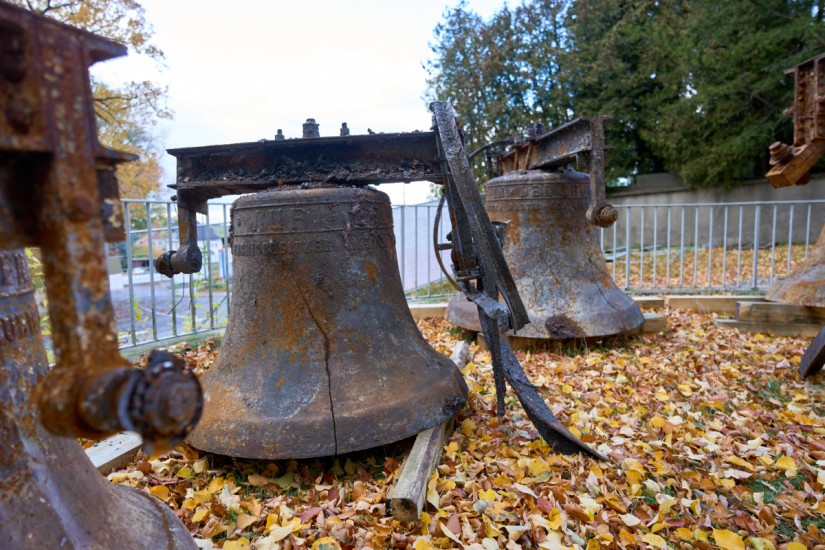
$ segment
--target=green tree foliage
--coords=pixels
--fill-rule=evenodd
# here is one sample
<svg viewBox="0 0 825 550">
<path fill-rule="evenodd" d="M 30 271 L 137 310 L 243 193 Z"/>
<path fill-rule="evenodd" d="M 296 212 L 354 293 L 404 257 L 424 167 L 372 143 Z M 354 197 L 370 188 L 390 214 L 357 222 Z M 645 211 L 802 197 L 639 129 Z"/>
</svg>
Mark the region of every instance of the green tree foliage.
<svg viewBox="0 0 825 550">
<path fill-rule="evenodd" d="M 140 160 L 120 165 L 117 172 L 121 196 L 125 198 L 142 198 L 158 188 L 162 175 L 157 152 L 153 143 L 152 127 L 162 118 L 171 118 L 172 114 L 166 105 L 166 89 L 148 81 L 124 83 L 116 87 L 92 80 L 100 142 L 105 146 L 140 155 Z M 140 2 L 134 0 L 11 0 L 11 2 L 66 23 L 125 44 L 135 53 L 147 56 L 162 67 L 164 62 L 164 53 L 151 42 L 153 33 Z"/>
<path fill-rule="evenodd" d="M 758 176 L 767 171 L 767 146 L 778 138 L 790 138 L 791 121 L 781 113 L 792 104 L 793 84 L 782 71 L 825 50 L 824 0 L 736 0 L 729 2 L 703 0 L 522 0 L 518 7 L 502 9 L 485 22 L 463 3 L 446 12 L 432 43 L 433 59 L 425 65 L 429 72 L 428 98 L 452 98 L 469 136 L 468 150 L 516 132 L 524 134 L 528 122 L 541 121 L 547 126 L 566 122 L 577 116 L 604 114 L 613 115 L 607 126 L 607 143 L 612 147 L 609 175 L 613 178 L 666 170 L 678 173 L 692 186 L 728 185 L 740 179 Z"/>
<path fill-rule="evenodd" d="M 427 101 L 451 99 L 459 115 L 467 140 L 467 150 L 471 151 L 490 142 L 508 138 L 524 132 L 529 123 L 539 122 L 549 125 L 566 121 L 568 105 L 562 86 L 557 77 L 559 67 L 556 60 L 562 50 L 564 39 L 562 29 L 563 4 L 550 0 L 541 0 L 520 6 L 512 11 L 504 7 L 487 23 L 468 8 L 466 1 L 462 0 L 456 7 L 445 12 L 444 19 L 435 29 L 434 41 L 430 46 L 435 56 L 424 65 L 429 72 Z"/>
</svg>

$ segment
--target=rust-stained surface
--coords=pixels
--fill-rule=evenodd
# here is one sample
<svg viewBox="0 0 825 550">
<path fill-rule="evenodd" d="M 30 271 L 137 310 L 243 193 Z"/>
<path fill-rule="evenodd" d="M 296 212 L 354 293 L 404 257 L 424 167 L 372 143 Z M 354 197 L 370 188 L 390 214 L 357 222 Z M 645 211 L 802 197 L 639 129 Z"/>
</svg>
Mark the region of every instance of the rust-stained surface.
<svg viewBox="0 0 825 550">
<path fill-rule="evenodd" d="M 20 250 L 0 250 L 0 441 L 0 547 L 5 549 L 34 550 L 48 549 L 107 550 L 118 548 L 154 550 L 161 549 L 194 550 L 196 546 L 184 526 L 166 505 L 146 493 L 130 488 L 111 484 L 96 471 L 76 440 L 53 435 L 42 427 L 37 409 L 31 399 L 34 388 L 42 383 L 48 369 L 48 364 L 40 333 L 39 317 L 24 252 Z"/>
<path fill-rule="evenodd" d="M 160 444 L 173 442 L 185 435 L 197 419 L 200 391 L 196 377 L 177 368 L 158 368 L 155 373 L 135 370 L 119 354 L 103 252 L 105 241 L 124 238 L 114 171 L 116 164 L 134 157 L 106 149 L 98 143 L 88 69 L 95 62 L 126 54 L 124 46 L 0 2 L 0 185 L 0 249 L 36 246 L 41 248 L 57 364 L 35 391 L 43 425 L 56 434 L 97 437 L 124 429 L 135 430 Z M 185 408 L 167 398 L 169 388 L 184 395 Z"/>
<path fill-rule="evenodd" d="M 809 171 L 825 153 L 825 53 L 786 70 L 785 75 L 793 75 L 795 88 L 794 105 L 785 112 L 793 117 L 794 127 L 794 141 L 792 145 L 776 142 L 770 146 L 772 169 L 765 175 L 773 187 L 779 187 L 806 184 L 810 179 Z"/>
<path fill-rule="evenodd" d="M 459 370 L 445 357 L 435 352 L 419 333 L 406 304 L 398 270 L 389 197 L 373 189 L 315 184 L 307 186 L 285 186 L 239 198 L 233 206 L 231 238 L 235 281 L 231 316 L 217 362 L 202 378 L 206 401 L 203 419 L 189 438 L 194 447 L 221 454 L 252 458 L 301 458 L 339 454 L 393 442 L 423 431 L 454 415 L 464 404 L 468 390 Z"/>
<path fill-rule="evenodd" d="M 583 117 L 544 133 L 541 125 L 533 125 L 528 136 L 522 140 L 510 146 L 509 151 L 500 157 L 499 162 L 502 175 L 530 170 L 548 170 L 575 162 L 579 166 L 586 170 L 589 175 L 590 193 L 590 202 L 586 211 L 586 218 L 589 223 L 601 227 L 609 227 L 616 221 L 618 214 L 615 208 L 605 202 L 605 169 L 607 164 L 604 134 L 604 121 L 609 117 L 598 116 L 594 117 Z"/>
<path fill-rule="evenodd" d="M 453 272 L 464 295 L 475 304 L 482 329 L 491 353 L 498 415 L 503 417 L 506 407 L 505 396 L 507 383 L 512 388 L 528 417 L 546 443 L 556 451 L 564 454 L 583 453 L 600 460 L 606 460 L 605 456 L 588 446 L 562 424 L 549 407 L 527 376 L 507 340 L 499 333 L 503 330 L 521 330 L 530 320 L 500 245 L 507 224 L 491 222 L 483 206 L 472 172 L 452 105 L 448 102 L 434 102 L 430 104 L 438 135 L 439 151 L 449 169 L 450 178 L 445 182 L 445 194 L 452 224 L 450 238 L 452 245 Z"/>
<path fill-rule="evenodd" d="M 372 183 L 410 182 L 423 180 L 441 182 L 441 177 L 434 132 L 409 132 L 280 140 L 174 149 L 167 151 L 177 159 L 177 180 L 178 200 L 184 203 L 200 205 L 203 200 L 225 195 L 254 192 L 285 184 L 298 184 L 308 182 L 365 185 Z"/>
<path fill-rule="evenodd" d="M 487 209 L 493 221 L 509 222 L 502 248 L 529 316 L 531 323 L 514 334 L 520 337 L 558 340 L 615 335 L 633 330 L 642 324 L 643 316 L 636 303 L 617 288 L 606 266 L 595 228 L 586 221 L 586 212 L 590 203 L 588 175 L 568 169 L 560 172 L 534 170 L 512 173 L 489 181 L 487 185 Z M 447 319 L 470 330 L 479 330 L 480 326 L 474 305 L 460 296 L 450 302 Z"/>
</svg>

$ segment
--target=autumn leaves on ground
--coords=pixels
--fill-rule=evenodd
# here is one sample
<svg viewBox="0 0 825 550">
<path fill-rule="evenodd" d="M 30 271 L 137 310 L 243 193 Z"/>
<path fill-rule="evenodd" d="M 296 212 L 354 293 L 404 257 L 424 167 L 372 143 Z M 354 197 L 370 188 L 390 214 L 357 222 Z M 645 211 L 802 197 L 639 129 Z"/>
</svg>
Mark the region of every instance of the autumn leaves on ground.
<svg viewBox="0 0 825 550">
<path fill-rule="evenodd" d="M 497 418 L 489 353 L 477 352 L 463 370 L 471 392 L 430 484 L 424 513 L 419 523 L 399 523 L 388 516 L 386 498 L 410 441 L 333 459 L 270 462 L 241 460 L 204 454 L 183 445 L 167 455 L 139 461 L 109 475 L 110 480 L 147 490 L 171 506 L 203 546 L 228 549 L 445 548 L 493 549 L 498 548 L 665 548 L 782 549 L 825 548 L 825 407 L 822 374 L 804 383 L 795 372 L 808 340 L 743 334 L 714 327 L 711 316 L 669 311 L 668 332 L 582 347 L 564 347 L 518 355 L 526 370 L 558 417 L 576 434 L 610 458 L 609 462 L 553 453 L 539 437 L 511 393 L 507 394 L 507 416 Z M 443 321 L 429 320 L 418 323 L 424 335 L 441 352 L 447 354 L 463 335 Z M 217 352 L 209 341 L 198 348 L 181 351 L 195 369 L 208 369 Z"/>
</svg>

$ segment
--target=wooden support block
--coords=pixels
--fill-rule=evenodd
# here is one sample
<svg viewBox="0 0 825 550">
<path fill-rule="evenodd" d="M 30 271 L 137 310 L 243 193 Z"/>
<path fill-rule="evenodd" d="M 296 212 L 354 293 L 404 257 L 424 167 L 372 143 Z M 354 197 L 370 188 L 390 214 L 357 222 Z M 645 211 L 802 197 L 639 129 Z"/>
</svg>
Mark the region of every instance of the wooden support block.
<svg viewBox="0 0 825 550">
<path fill-rule="evenodd" d="M 439 303 L 435 304 L 409 304 L 409 308 L 415 321 L 427 318 L 444 318 L 447 307 L 447 303 Z"/>
<path fill-rule="evenodd" d="M 639 330 L 642 333 L 654 333 L 663 331 L 667 329 L 667 316 L 663 314 L 653 313 L 643 313 L 644 320 Z"/>
<path fill-rule="evenodd" d="M 448 426 L 452 424 L 452 418 L 443 423 L 419 434 L 408 456 L 405 460 L 395 484 L 391 489 L 387 497 L 394 520 L 407 522 L 418 521 L 424 505 L 429 479 L 438 464 L 444 443 L 447 438 Z"/>
<path fill-rule="evenodd" d="M 132 460 L 142 446 L 142 439 L 140 435 L 132 432 L 122 432 L 98 442 L 86 449 L 86 453 L 89 458 L 97 470 L 104 475 L 123 466 Z"/>
<path fill-rule="evenodd" d="M 799 370 L 802 377 L 805 378 L 814 374 L 820 371 L 825 363 L 825 328 L 823 328 L 814 339 L 810 346 L 806 350 L 800 362 L 800 366 Z"/>
<path fill-rule="evenodd" d="M 665 298 L 656 296 L 633 296 L 632 298 L 637 305 L 642 309 L 656 309 L 665 307 Z"/>
<path fill-rule="evenodd" d="M 822 324 L 803 324 L 785 323 L 751 322 L 741 321 L 734 319 L 716 319 L 716 325 L 723 328 L 732 328 L 743 332 L 762 333 L 777 336 L 804 337 L 815 337 L 822 328 Z"/>
<path fill-rule="evenodd" d="M 736 303 L 740 301 L 748 301 L 755 302 L 764 301 L 762 297 L 756 296 L 704 296 L 700 295 L 686 296 L 673 295 L 665 298 L 667 307 L 671 308 L 695 311 L 706 313 L 719 313 L 731 315 L 735 314 Z"/>
<path fill-rule="evenodd" d="M 740 301 L 736 305 L 735 318 L 740 321 L 747 322 L 781 323 L 802 324 L 815 324 L 820 325 L 825 324 L 825 307 L 811 307 L 784 303 Z"/>
<path fill-rule="evenodd" d="M 451 418 L 440 425 L 419 433 L 411 450 L 404 462 L 395 484 L 390 490 L 387 497 L 394 520 L 407 522 L 418 521 L 425 501 L 429 479 L 439 462 L 444 443 L 452 430 L 453 419 Z M 459 369 L 464 367 L 469 356 L 469 343 L 461 341 L 455 345 L 451 358 Z"/>
</svg>

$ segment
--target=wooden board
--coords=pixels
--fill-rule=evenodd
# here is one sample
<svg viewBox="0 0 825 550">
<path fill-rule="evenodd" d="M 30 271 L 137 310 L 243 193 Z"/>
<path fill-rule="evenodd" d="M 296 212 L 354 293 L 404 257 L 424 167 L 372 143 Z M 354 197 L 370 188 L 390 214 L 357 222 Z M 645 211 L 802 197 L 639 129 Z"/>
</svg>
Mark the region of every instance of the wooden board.
<svg viewBox="0 0 825 550">
<path fill-rule="evenodd" d="M 821 327 L 825 322 L 825 308 L 770 302 L 739 301 L 736 305 L 735 316 L 737 320 L 747 322 L 780 323 L 805 324 L 815 324 Z"/>
<path fill-rule="evenodd" d="M 105 475 L 114 470 L 118 469 L 132 460 L 142 446 L 142 439 L 140 435 L 132 432 L 122 432 L 98 442 L 86 449 L 86 454 L 99 472 Z"/>
<path fill-rule="evenodd" d="M 801 376 L 805 378 L 814 374 L 820 371 L 825 363 L 825 328 L 823 328 L 814 339 L 810 346 L 806 350 L 800 362 L 800 366 L 799 371 Z"/>
<path fill-rule="evenodd" d="M 415 321 L 427 318 L 442 318 L 446 315 L 447 303 L 436 303 L 434 304 L 409 304 L 409 308 Z"/>
<path fill-rule="evenodd" d="M 656 309 L 665 307 L 665 298 L 661 297 L 653 296 L 634 296 L 633 299 L 636 304 L 642 309 Z"/>
<path fill-rule="evenodd" d="M 665 297 L 667 307 L 708 313 L 721 313 L 731 315 L 735 313 L 736 307 L 736 303 L 740 301 L 746 301 L 755 302 L 764 301 L 762 297 L 756 296 L 735 296 L 727 295 L 713 296 L 691 295 L 680 296 L 679 295 Z"/>
<path fill-rule="evenodd" d="M 399 521 L 411 522 L 419 520 L 425 500 L 429 478 L 439 462 L 442 449 L 447 438 L 448 426 L 452 423 L 452 419 L 451 419 L 418 435 L 409 455 L 405 460 L 398 478 L 395 484 L 390 490 L 387 497 L 393 518 Z"/>
<path fill-rule="evenodd" d="M 823 325 L 784 323 L 754 322 L 741 321 L 734 319 L 716 319 L 716 325 L 723 328 L 732 328 L 744 332 L 760 333 L 779 336 L 804 337 L 816 337 Z"/>
<path fill-rule="evenodd" d="M 394 520 L 407 522 L 418 521 L 424 504 L 429 480 L 439 461 L 444 444 L 452 429 L 452 418 L 441 424 L 423 432 L 418 435 L 408 457 L 404 461 L 399 475 L 394 486 L 390 490 L 387 497 Z M 454 348 L 451 358 L 459 368 L 463 368 L 469 356 L 469 344 L 465 342 L 458 342 Z"/>
</svg>

